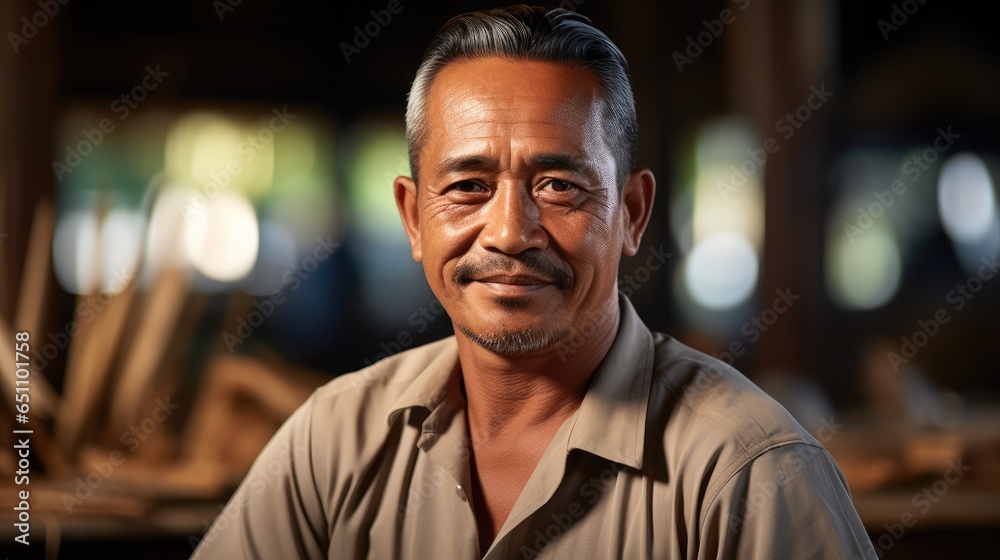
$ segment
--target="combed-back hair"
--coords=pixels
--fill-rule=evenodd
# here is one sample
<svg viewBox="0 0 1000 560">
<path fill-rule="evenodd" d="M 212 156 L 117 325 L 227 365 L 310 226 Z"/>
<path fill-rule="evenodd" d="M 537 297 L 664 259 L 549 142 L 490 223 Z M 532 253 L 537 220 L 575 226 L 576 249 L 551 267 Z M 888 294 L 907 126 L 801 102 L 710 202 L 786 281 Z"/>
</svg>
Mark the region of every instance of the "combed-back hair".
<svg viewBox="0 0 1000 560">
<path fill-rule="evenodd" d="M 418 177 L 418 154 L 427 139 L 426 100 L 433 80 L 446 64 L 456 61 L 492 57 L 520 60 L 545 61 L 576 63 L 594 72 L 599 82 L 604 105 L 604 116 L 606 140 L 615 157 L 619 190 L 635 166 L 638 146 L 638 127 L 632 90 L 625 57 L 615 44 L 583 15 L 564 9 L 522 5 L 467 13 L 452 18 L 436 34 L 425 53 L 409 93 L 406 112 L 406 132 L 411 173 L 415 181 Z"/>
</svg>

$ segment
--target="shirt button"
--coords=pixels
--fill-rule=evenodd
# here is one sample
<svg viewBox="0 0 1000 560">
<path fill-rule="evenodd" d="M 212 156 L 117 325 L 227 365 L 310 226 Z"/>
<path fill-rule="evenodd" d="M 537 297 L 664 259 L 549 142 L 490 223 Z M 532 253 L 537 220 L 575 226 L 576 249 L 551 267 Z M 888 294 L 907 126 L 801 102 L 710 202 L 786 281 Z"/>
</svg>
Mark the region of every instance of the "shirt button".
<svg viewBox="0 0 1000 560">
<path fill-rule="evenodd" d="M 461 485 L 457 485 L 456 488 L 456 493 L 457 495 L 463 502 L 466 501 L 466 496 L 464 490 Z"/>
</svg>

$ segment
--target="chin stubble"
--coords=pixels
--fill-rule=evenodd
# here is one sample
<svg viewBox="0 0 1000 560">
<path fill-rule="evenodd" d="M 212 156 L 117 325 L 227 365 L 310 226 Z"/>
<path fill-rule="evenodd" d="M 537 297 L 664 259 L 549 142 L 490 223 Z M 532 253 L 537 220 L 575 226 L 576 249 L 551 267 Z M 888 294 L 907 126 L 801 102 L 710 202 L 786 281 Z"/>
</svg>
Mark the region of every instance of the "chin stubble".
<svg viewBox="0 0 1000 560">
<path fill-rule="evenodd" d="M 459 331 L 471 340 L 485 349 L 504 356 L 522 356 L 534 353 L 561 340 L 570 334 L 568 329 L 544 332 L 537 329 L 530 329 L 515 331 L 505 331 L 482 333 L 476 333 L 464 325 L 456 325 Z"/>
</svg>

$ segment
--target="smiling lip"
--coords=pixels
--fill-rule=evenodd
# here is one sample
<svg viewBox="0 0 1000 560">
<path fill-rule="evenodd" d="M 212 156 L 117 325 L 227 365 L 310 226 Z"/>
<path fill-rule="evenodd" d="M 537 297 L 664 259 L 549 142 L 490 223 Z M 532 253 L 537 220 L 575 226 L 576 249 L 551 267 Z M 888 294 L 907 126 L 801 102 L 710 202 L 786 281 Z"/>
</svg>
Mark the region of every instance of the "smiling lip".
<svg viewBox="0 0 1000 560">
<path fill-rule="evenodd" d="M 531 275 L 494 275 L 475 279 L 474 281 L 490 291 L 502 295 L 510 296 L 521 295 L 555 285 L 554 281 L 540 277 Z"/>
</svg>

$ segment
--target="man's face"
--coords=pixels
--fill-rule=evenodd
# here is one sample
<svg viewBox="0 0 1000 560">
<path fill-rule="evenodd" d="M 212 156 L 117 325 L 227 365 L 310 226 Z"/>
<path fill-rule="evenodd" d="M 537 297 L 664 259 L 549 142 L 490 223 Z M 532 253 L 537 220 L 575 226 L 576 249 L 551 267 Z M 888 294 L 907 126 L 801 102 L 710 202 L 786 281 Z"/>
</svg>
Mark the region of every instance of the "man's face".
<svg viewBox="0 0 1000 560">
<path fill-rule="evenodd" d="M 633 254 L 639 240 L 621 203 L 614 156 L 606 141 L 598 81 L 591 71 L 563 63 L 486 58 L 450 63 L 438 73 L 430 89 L 426 107 L 426 140 L 419 153 L 420 185 L 402 178 L 396 181 L 396 195 L 416 260 L 421 261 L 432 290 L 449 313 L 459 333 L 501 354 L 520 355 L 547 348 L 583 326 L 617 310 L 617 271 L 622 250 Z"/>
</svg>

